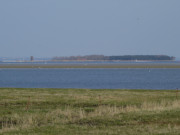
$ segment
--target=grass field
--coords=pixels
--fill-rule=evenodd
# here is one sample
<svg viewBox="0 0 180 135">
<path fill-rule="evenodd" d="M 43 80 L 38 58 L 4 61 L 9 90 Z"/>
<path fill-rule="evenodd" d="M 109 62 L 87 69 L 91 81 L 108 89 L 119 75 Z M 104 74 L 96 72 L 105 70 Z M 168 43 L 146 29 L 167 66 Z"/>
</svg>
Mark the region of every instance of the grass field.
<svg viewBox="0 0 180 135">
<path fill-rule="evenodd" d="M 78 89 L 36 89 L 0 88 L 0 134 L 5 135 L 25 135 L 31 134 L 36 135 L 85 135 L 89 134 L 94 135 L 107 135 L 111 134 L 116 135 L 164 135 L 180 135 L 180 92 L 179 94 L 174 90 L 100 90 Z"/>
</svg>

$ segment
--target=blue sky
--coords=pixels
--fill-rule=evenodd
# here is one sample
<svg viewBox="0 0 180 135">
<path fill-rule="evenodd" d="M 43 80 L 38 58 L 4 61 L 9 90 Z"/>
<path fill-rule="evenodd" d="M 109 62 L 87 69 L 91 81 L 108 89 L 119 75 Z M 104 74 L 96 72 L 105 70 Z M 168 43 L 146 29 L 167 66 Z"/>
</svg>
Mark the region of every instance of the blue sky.
<svg viewBox="0 0 180 135">
<path fill-rule="evenodd" d="M 97 54 L 110 55 L 128 55 L 135 54 L 139 55 L 162 54 L 166 54 L 180 58 L 180 0 L 0 0 L 0 56 L 9 57 L 27 57 L 32 55 L 36 57 L 46 57 L 61 56 L 82 55 Z"/>
</svg>

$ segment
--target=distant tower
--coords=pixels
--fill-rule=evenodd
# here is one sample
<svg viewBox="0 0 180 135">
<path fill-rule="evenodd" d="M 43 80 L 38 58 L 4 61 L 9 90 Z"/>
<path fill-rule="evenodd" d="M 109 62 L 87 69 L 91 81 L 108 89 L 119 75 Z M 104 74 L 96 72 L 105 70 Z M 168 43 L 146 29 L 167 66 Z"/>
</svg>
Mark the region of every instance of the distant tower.
<svg viewBox="0 0 180 135">
<path fill-rule="evenodd" d="M 34 61 L 34 57 L 32 55 L 30 58 L 30 61 Z"/>
</svg>

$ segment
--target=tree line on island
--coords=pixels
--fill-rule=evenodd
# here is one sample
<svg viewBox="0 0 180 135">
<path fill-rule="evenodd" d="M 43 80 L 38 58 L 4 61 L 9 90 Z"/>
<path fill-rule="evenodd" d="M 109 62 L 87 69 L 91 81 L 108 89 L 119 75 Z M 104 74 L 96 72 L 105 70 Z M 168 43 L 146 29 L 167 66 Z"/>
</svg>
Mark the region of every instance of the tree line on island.
<svg viewBox="0 0 180 135">
<path fill-rule="evenodd" d="M 159 61 L 168 60 L 175 60 L 175 57 L 166 55 L 126 55 L 112 56 L 96 55 L 86 55 L 84 56 L 77 56 L 61 57 L 55 57 L 51 60 L 65 60 L 80 61 L 96 60 L 104 60 L 111 61 L 116 60 L 133 61 L 140 60 L 144 61 L 142 60 L 152 61 L 161 60 Z"/>
</svg>

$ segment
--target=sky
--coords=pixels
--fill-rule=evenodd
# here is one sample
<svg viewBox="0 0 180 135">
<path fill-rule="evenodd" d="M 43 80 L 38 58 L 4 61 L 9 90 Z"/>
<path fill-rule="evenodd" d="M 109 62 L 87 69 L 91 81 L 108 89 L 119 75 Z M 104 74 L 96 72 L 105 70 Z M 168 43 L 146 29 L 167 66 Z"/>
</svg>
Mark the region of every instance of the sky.
<svg viewBox="0 0 180 135">
<path fill-rule="evenodd" d="M 39 57 L 70 56 L 98 54 L 101 55 L 168 55 L 180 58 L 180 0 L 0 0 L 0 57 L 26 57 L 30 56 Z"/>
</svg>

